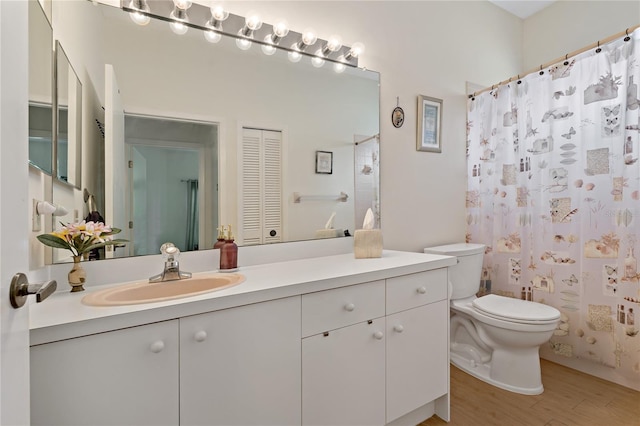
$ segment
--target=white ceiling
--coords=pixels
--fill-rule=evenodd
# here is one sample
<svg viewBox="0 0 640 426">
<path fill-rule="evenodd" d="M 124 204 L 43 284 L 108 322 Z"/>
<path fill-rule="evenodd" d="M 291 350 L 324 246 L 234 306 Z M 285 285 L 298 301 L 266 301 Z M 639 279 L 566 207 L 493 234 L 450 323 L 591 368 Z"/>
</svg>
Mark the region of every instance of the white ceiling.
<svg viewBox="0 0 640 426">
<path fill-rule="evenodd" d="M 522 19 L 525 19 L 541 10 L 555 2 L 555 0 L 488 0 L 497 6 L 502 8 Z"/>
</svg>

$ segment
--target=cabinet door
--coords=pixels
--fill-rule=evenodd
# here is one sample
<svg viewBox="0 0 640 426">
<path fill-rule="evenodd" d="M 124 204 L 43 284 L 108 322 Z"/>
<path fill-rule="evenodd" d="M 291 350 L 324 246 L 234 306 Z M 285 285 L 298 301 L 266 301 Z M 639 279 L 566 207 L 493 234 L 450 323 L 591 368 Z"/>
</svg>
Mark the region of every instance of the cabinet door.
<svg viewBox="0 0 640 426">
<path fill-rule="evenodd" d="M 401 416 L 447 393 L 449 368 L 448 363 L 448 323 L 449 313 L 447 301 L 443 300 L 438 302 L 394 314 L 387 317 L 387 337 L 386 341 L 387 355 L 386 361 L 387 369 L 387 422 L 391 422 Z"/>
<path fill-rule="evenodd" d="M 328 333 L 315 335 L 302 340 L 302 407 L 303 425 L 383 425 L 385 421 L 385 379 L 384 366 L 385 354 L 384 339 L 385 319 L 381 318 L 375 320 L 370 324 L 366 322 L 335 330 Z"/>
<path fill-rule="evenodd" d="M 300 424 L 301 418 L 300 388 L 301 384 L 300 325 L 300 297 L 292 297 L 204 314 L 180 319 L 180 425 L 285 425 Z"/>
<path fill-rule="evenodd" d="M 31 425 L 176 425 L 178 421 L 178 321 L 174 320 L 30 347 L 31 349 Z"/>
</svg>

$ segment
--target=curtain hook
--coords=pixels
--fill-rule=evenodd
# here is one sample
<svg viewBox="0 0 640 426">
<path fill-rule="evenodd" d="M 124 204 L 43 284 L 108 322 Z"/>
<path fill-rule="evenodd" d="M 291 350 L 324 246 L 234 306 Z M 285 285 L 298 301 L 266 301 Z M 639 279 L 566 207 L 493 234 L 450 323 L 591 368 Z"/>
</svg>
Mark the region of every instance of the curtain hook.
<svg viewBox="0 0 640 426">
<path fill-rule="evenodd" d="M 625 42 L 627 42 L 631 39 L 630 38 L 628 34 L 628 27 L 625 31 L 626 37 L 624 39 Z"/>
<path fill-rule="evenodd" d="M 600 53 L 602 49 L 600 47 L 600 43 L 598 39 L 597 45 L 597 49 L 595 51 L 596 53 Z"/>
<path fill-rule="evenodd" d="M 543 75 L 544 73 L 544 71 L 542 69 L 542 65 L 540 65 L 540 70 L 539 75 Z"/>
<path fill-rule="evenodd" d="M 521 80 L 519 74 L 517 77 L 518 79 L 517 84 L 521 84 Z"/>
<path fill-rule="evenodd" d="M 568 53 L 567 55 L 566 53 L 565 58 L 564 66 L 567 66 L 569 64 L 568 59 Z"/>
</svg>

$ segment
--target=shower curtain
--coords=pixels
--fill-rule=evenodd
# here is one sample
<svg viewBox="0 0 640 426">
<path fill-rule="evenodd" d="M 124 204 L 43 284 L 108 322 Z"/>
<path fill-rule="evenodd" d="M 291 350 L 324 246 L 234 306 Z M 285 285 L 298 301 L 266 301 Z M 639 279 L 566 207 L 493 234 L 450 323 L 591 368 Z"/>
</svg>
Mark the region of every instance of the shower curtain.
<svg viewBox="0 0 640 426">
<path fill-rule="evenodd" d="M 198 250 L 198 180 L 190 179 L 185 181 L 187 184 L 187 223 L 186 228 L 185 249 L 188 251 Z"/>
<path fill-rule="evenodd" d="M 606 379 L 640 389 L 640 291 L 637 259 L 640 255 L 640 164 L 639 160 L 640 108 L 638 85 L 640 81 L 640 29 L 631 34 L 540 71 L 469 99 L 467 128 L 468 188 L 466 201 L 468 230 L 467 241 L 486 244 L 481 286 L 481 293 L 494 293 L 548 304 L 562 312 L 561 320 L 548 345 L 541 349 L 543 357 L 569 365 L 587 365 Z"/>
</svg>

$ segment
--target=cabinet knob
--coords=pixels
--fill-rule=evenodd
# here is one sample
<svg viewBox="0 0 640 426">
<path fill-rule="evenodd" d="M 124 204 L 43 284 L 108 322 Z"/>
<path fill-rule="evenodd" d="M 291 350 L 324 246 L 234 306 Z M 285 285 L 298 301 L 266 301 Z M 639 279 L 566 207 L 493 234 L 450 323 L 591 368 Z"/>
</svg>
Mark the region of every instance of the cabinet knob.
<svg viewBox="0 0 640 426">
<path fill-rule="evenodd" d="M 355 305 L 352 303 L 347 303 L 344 307 L 345 310 L 350 312 L 354 310 L 355 309 Z"/>
<path fill-rule="evenodd" d="M 425 294 L 426 292 L 426 288 L 423 286 L 422 286 L 418 288 L 417 291 L 420 294 Z"/>
<path fill-rule="evenodd" d="M 202 342 L 206 340 L 207 336 L 207 335 L 206 331 L 202 330 L 200 331 L 199 331 L 194 334 L 194 338 L 196 342 Z"/>
<path fill-rule="evenodd" d="M 375 339 L 379 340 L 383 339 L 384 335 L 381 331 L 378 331 L 374 333 L 373 336 Z"/>
<path fill-rule="evenodd" d="M 398 324 L 399 325 L 395 325 L 393 329 L 395 329 L 393 330 L 399 333 L 402 333 L 404 331 L 404 327 L 402 325 Z"/>
<path fill-rule="evenodd" d="M 152 343 L 149 348 L 151 352 L 155 353 L 159 353 L 164 349 L 165 345 L 163 341 L 161 340 L 159 340 Z"/>
</svg>

